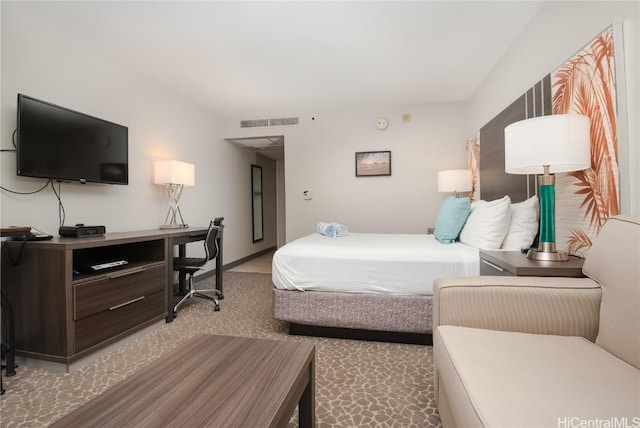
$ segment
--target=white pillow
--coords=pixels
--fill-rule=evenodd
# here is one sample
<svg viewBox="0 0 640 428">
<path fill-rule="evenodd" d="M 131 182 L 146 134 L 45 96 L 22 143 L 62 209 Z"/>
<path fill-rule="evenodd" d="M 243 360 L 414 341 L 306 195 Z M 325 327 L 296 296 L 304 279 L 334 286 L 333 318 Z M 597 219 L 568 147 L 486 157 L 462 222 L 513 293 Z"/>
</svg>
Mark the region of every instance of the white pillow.
<svg viewBox="0 0 640 428">
<path fill-rule="evenodd" d="M 530 248 L 538 232 L 539 225 L 538 221 L 539 217 L 539 203 L 537 195 L 525 200 L 525 201 L 511 205 L 511 216 L 509 229 L 501 245 L 501 249 L 505 250 L 516 251 L 527 248 Z"/>
<path fill-rule="evenodd" d="M 485 250 L 498 250 L 508 230 L 511 212 L 511 201 L 508 195 L 500 199 L 488 202 L 483 200 L 476 202 L 471 205 L 471 212 L 460 234 L 459 240 L 468 245 Z"/>
</svg>

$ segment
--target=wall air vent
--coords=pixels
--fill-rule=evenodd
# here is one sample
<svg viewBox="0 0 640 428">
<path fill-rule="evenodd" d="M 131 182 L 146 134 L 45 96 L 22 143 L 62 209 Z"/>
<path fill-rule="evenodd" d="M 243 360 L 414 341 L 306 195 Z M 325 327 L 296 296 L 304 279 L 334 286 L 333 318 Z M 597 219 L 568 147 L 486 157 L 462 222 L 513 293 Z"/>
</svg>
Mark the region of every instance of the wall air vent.
<svg viewBox="0 0 640 428">
<path fill-rule="evenodd" d="M 280 126 L 293 125 L 297 125 L 298 123 L 298 117 L 291 117 L 289 118 L 282 118 L 270 119 L 270 126 Z"/>
<path fill-rule="evenodd" d="M 269 120 L 267 119 L 261 119 L 257 120 L 242 120 L 240 123 L 241 128 L 263 127 L 269 126 Z"/>
</svg>

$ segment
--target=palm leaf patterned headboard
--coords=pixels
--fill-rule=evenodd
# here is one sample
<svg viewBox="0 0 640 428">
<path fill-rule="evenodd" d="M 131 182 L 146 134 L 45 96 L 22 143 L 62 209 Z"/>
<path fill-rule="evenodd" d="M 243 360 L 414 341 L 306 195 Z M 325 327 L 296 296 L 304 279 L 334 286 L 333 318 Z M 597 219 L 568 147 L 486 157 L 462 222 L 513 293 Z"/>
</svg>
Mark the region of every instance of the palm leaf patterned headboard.
<svg viewBox="0 0 640 428">
<path fill-rule="evenodd" d="M 504 173 L 504 158 L 496 155 L 504 151 L 503 127 L 518 120 L 544 115 L 573 113 L 588 115 L 591 120 L 591 168 L 583 171 L 556 174 L 556 244 L 559 250 L 565 250 L 572 254 L 584 257 L 606 220 L 619 212 L 618 134 L 617 130 L 613 32 L 613 28 L 609 27 L 579 52 L 535 85 L 467 141 L 467 154 L 468 166 L 473 172 L 472 200 L 491 199 L 506 194 L 514 194 L 514 186 L 522 189 L 519 199 L 536 193 L 535 179 L 531 177 L 523 181 L 516 176 Z M 483 187 L 483 179 L 489 185 Z"/>
</svg>

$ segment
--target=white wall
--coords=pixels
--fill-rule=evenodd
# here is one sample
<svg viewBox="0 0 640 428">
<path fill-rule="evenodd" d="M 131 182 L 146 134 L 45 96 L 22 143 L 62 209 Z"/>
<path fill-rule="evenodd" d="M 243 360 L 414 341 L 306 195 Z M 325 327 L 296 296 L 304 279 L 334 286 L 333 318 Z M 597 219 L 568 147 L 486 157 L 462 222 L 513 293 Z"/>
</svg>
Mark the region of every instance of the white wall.
<svg viewBox="0 0 640 428">
<path fill-rule="evenodd" d="M 1 125 L 0 144 L 3 149 L 12 148 L 11 136 L 16 126 L 16 93 L 22 93 L 95 116 L 129 126 L 129 186 L 70 183 L 62 183 L 62 198 L 66 212 L 66 225 L 81 223 L 106 226 L 108 232 L 155 229 L 163 222 L 168 206 L 168 200 L 162 187 L 156 186 L 152 182 L 153 160 L 173 159 L 194 163 L 196 172 L 195 187 L 185 188 L 180 205 L 185 221 L 193 226 L 206 226 L 213 216 L 225 216 L 225 231 L 224 264 L 252 254 L 250 225 L 249 166 L 256 158 L 251 153 L 222 140 L 220 130 L 220 120 L 204 109 L 149 79 L 111 60 L 76 38 L 69 37 L 63 29 L 55 27 L 30 13 L 29 3 L 3 2 L 1 21 L 2 48 L 1 75 Z M 32 226 L 57 236 L 58 228 L 58 205 L 53 192 L 49 188 L 42 192 L 27 196 L 0 192 L 1 226 L 17 225 Z M 15 153 L 4 152 L 0 155 L 2 168 L 0 179 L 3 187 L 24 192 L 39 188 L 46 180 L 16 176 Z M 198 252 L 203 244 L 191 244 L 190 252 Z"/>
<path fill-rule="evenodd" d="M 255 161 L 255 155 L 221 139 L 270 134 L 285 134 L 287 242 L 311 232 L 318 221 L 330 220 L 345 223 L 354 232 L 422 233 L 433 226 L 442 200 L 448 195 L 437 193 L 436 175 L 438 170 L 466 167 L 465 140 L 538 80 L 557 67 L 613 21 L 624 21 L 629 129 L 629 188 L 629 212 L 639 212 L 638 76 L 638 2 L 547 2 L 468 103 L 385 106 L 314 112 L 284 112 L 283 116 L 300 116 L 298 126 L 241 130 L 238 120 L 255 118 L 217 118 L 183 97 L 111 60 L 90 46 L 30 14 L 28 3 L 2 2 L 2 35 L 1 148 L 10 148 L 16 113 L 16 94 L 20 92 L 129 126 L 130 137 L 130 186 L 62 184 L 63 199 L 67 213 L 67 223 L 104 224 L 109 232 L 156 228 L 163 221 L 168 202 L 161 188 L 152 185 L 152 164 L 155 159 L 175 159 L 196 163 L 196 187 L 185 189 L 181 205 L 187 223 L 204 226 L 211 216 L 225 215 L 225 264 L 257 252 L 251 240 L 249 165 Z M 32 196 L 0 195 L 1 225 L 32 225 L 56 235 L 58 226 L 57 203 L 50 189 Z M 354 177 L 355 151 L 392 150 L 392 177 Z M 21 192 L 38 188 L 44 181 L 15 176 L 15 154 L 1 153 L 1 185 Z M 377 117 L 387 117 L 391 125 L 383 132 L 373 126 Z M 403 112 L 412 114 L 411 123 L 400 123 Z M 305 189 L 314 195 L 311 201 L 302 200 Z"/>
<path fill-rule="evenodd" d="M 310 233 L 318 221 L 336 221 L 344 223 L 354 232 L 423 233 L 427 227 L 434 225 L 441 202 L 447 196 L 437 193 L 436 174 L 438 170 L 466 167 L 465 143 L 467 139 L 530 87 L 565 61 L 614 21 L 623 21 L 625 32 L 625 49 L 627 85 L 627 108 L 629 120 L 629 148 L 622 148 L 621 156 L 628 155 L 630 166 L 626 173 L 627 187 L 623 196 L 623 212 L 639 213 L 639 159 L 638 116 L 638 2 L 558 2 L 546 2 L 538 14 L 468 102 L 456 104 L 431 104 L 346 110 L 338 108 L 331 112 L 285 112 L 280 116 L 300 116 L 300 125 L 283 128 L 238 129 L 239 120 L 251 117 L 226 120 L 225 136 L 240 137 L 273 134 L 285 134 L 287 242 Z M 392 177 L 354 178 L 354 151 L 392 150 Z M 378 131 L 374 126 L 375 119 L 380 116 L 390 118 L 390 127 L 384 131 Z M 401 123 L 402 113 L 412 113 L 412 123 Z M 313 201 L 303 201 L 302 194 L 306 190 L 312 191 Z"/>
<path fill-rule="evenodd" d="M 621 207 L 623 213 L 640 214 L 640 142 L 639 121 L 640 71 L 639 64 L 640 42 L 639 28 L 640 22 L 639 15 L 640 3 L 636 1 L 585 1 L 551 1 L 544 4 L 538 13 L 469 101 L 468 112 L 467 134 L 471 135 L 543 77 L 558 67 L 614 22 L 621 22 L 624 29 L 624 49 L 626 84 L 626 93 L 619 93 L 619 102 L 626 99 L 626 107 L 628 127 L 628 147 L 621 141 L 620 153 L 621 165 Z M 624 169 L 624 162 L 628 158 L 629 166 Z"/>
<path fill-rule="evenodd" d="M 239 124 L 240 118 L 226 120 L 226 136 L 233 137 L 280 134 L 285 135 L 286 227 L 286 242 L 313 232 L 318 221 L 336 221 L 347 225 L 352 232 L 411 233 L 426 233 L 427 228 L 434 226 L 440 204 L 448 195 L 437 193 L 436 175 L 439 170 L 466 167 L 466 140 L 463 103 L 451 103 L 353 109 L 338 109 L 334 111 L 309 113 L 289 112 L 282 116 L 299 116 L 299 126 L 240 129 Z M 355 177 L 355 151 L 391 150 L 392 175 L 380 177 Z M 388 129 L 381 131 L 374 126 L 377 117 L 386 117 L 389 121 Z M 411 123 L 401 123 L 402 113 L 411 113 Z M 311 191 L 312 200 L 306 201 L 302 197 L 305 190 Z"/>
</svg>

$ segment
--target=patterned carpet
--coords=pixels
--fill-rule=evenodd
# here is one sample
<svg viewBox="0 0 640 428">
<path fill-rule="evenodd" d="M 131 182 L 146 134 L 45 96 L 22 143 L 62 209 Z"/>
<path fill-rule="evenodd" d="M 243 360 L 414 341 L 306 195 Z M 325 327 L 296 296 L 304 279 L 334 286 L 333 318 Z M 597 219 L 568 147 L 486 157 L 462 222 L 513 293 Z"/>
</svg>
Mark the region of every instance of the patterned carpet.
<svg viewBox="0 0 640 428">
<path fill-rule="evenodd" d="M 286 331 L 286 324 L 273 319 L 271 313 L 272 284 L 270 274 L 235 272 L 225 272 L 225 299 L 221 301 L 222 310 L 214 313 L 211 301 L 194 300 L 182 307 L 174 323 L 164 324 L 69 374 L 24 366 L 18 367 L 16 376 L 2 379 L 7 392 L 0 399 L 0 424 L 3 428 L 16 427 L 41 427 L 46 426 L 127 377 L 163 354 L 179 346 L 181 342 L 197 333 L 219 334 L 285 340 L 313 341 L 316 345 L 316 411 L 318 427 L 440 427 L 440 422 L 434 399 L 432 356 L 432 347 L 297 336 L 289 336 Z M 214 281 L 212 277 L 198 285 L 203 288 L 213 287 Z M 288 426 L 297 428 L 297 411 Z"/>
</svg>

